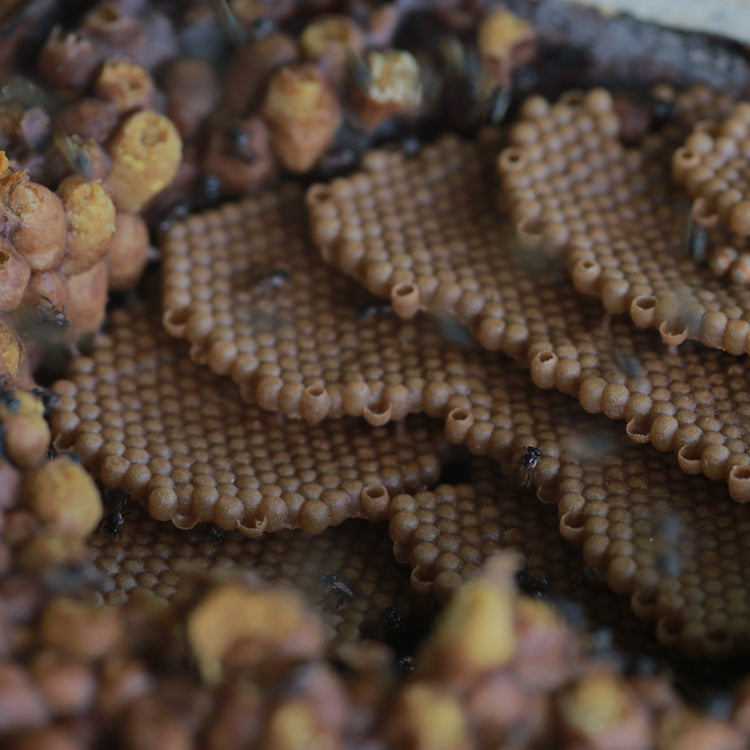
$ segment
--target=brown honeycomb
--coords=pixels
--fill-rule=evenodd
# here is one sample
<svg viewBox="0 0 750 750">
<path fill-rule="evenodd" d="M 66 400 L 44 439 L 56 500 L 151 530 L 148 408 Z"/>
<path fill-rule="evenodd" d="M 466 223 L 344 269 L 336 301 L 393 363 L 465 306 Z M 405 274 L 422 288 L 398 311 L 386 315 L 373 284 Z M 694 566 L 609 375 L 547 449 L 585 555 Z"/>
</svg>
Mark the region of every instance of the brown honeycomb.
<svg viewBox="0 0 750 750">
<path fill-rule="evenodd" d="M 370 302 L 359 286 L 323 262 L 309 241 L 303 193 L 298 186 L 291 185 L 196 215 L 174 226 L 163 244 L 164 322 L 169 333 L 189 339 L 192 359 L 236 380 L 246 401 L 316 423 L 327 416 L 360 415 L 376 426 L 421 409 L 436 414 L 453 392 L 463 392 L 470 387 L 468 380 L 482 375 L 482 356 L 466 345 L 465 337 L 425 315 L 412 322 L 403 322 L 376 300 Z"/>
<path fill-rule="evenodd" d="M 372 293 L 391 298 L 395 312 L 409 316 L 421 308 L 454 314 L 468 326 L 485 349 L 504 351 L 530 370 L 535 383 L 544 388 L 555 388 L 578 397 L 585 409 L 627 421 L 627 434 L 637 442 L 652 442 L 658 449 L 678 451 L 681 467 L 689 473 L 702 472 L 714 479 L 729 479 L 731 497 L 741 502 L 750 499 L 747 374 L 747 362 L 688 341 L 677 347 L 664 344 L 653 330 L 637 330 L 622 316 L 603 316 L 599 301 L 574 295 L 556 263 L 519 245 L 510 226 L 494 211 L 492 176 L 484 167 L 481 148 L 447 136 L 424 150 L 420 157 L 410 160 L 397 151 L 381 150 L 367 155 L 363 173 L 311 188 L 308 195 L 313 233 L 325 257 L 364 283 Z M 493 386 L 492 397 L 508 401 L 504 388 Z M 490 380 L 508 376 L 495 372 Z"/>
<path fill-rule="evenodd" d="M 703 199 L 700 205 L 704 215 L 714 214 L 734 233 L 744 238 L 750 236 L 750 103 L 744 102 L 735 105 L 727 118 L 717 121 L 704 121 L 699 124 L 682 147 L 674 153 L 672 164 L 675 179 L 685 186 L 695 200 Z"/>
<path fill-rule="evenodd" d="M 750 239 L 733 233 L 726 225 L 719 221 L 718 215 L 707 210 L 705 197 L 694 200 L 688 221 L 687 236 L 688 247 L 694 260 L 702 263 L 716 276 L 727 276 L 732 283 L 743 284 L 750 282 Z"/>
<path fill-rule="evenodd" d="M 412 595 L 405 569 L 394 561 L 386 529 L 380 524 L 354 520 L 313 537 L 286 530 L 251 541 L 234 534 L 216 536 L 202 526 L 186 532 L 145 517 L 126 518 L 116 539 L 104 530 L 90 538 L 87 556 L 104 578 L 101 586 L 106 603 L 120 605 L 135 594 L 146 591 L 170 601 L 178 593 L 184 576 L 192 571 L 253 571 L 269 583 L 296 587 L 317 607 L 329 628 L 331 637 L 350 640 L 365 636 L 378 622 L 383 608 L 394 607 L 406 612 L 427 607 L 428 601 Z M 337 588 L 339 582 L 351 592 Z"/>
<path fill-rule="evenodd" d="M 58 381 L 53 388 L 60 401 L 52 419 L 57 445 L 72 446 L 107 487 L 120 487 L 147 505 L 152 517 L 186 528 L 209 521 L 224 529 L 238 529 L 249 536 L 289 527 L 315 534 L 352 516 L 382 517 L 390 493 L 431 484 L 438 477 L 439 465 L 427 422 L 417 421 L 373 430 L 359 420 L 346 419 L 310 426 L 242 404 L 235 387 L 190 361 L 184 347 L 152 323 L 157 312 L 145 303 L 113 312 L 105 334 L 96 338 L 91 356 L 73 358 L 69 380 Z"/>
<path fill-rule="evenodd" d="M 657 327 L 666 343 L 678 343 L 688 337 L 737 355 L 750 351 L 750 295 L 745 285 L 716 279 L 709 269 L 696 264 L 685 247 L 683 227 L 687 207 L 673 186 L 668 160 L 658 138 L 647 140 L 637 148 L 626 149 L 617 138 L 619 123 L 610 94 L 603 90 L 594 90 L 584 95 L 577 92 L 552 106 L 539 96 L 526 100 L 520 121 L 510 129 L 510 146 L 499 155 L 498 166 L 503 188 L 503 205 L 508 209 L 524 242 L 564 260 L 578 291 L 600 297 L 608 313 L 628 313 L 639 327 Z"/>
<path fill-rule="evenodd" d="M 561 532 L 567 540 L 582 543 L 585 562 L 618 594 L 629 596 L 634 610 L 641 618 L 657 620 L 657 636 L 665 645 L 677 645 L 692 655 L 721 656 L 732 652 L 750 650 L 749 604 L 746 597 L 750 522 L 750 506 L 733 503 L 725 489 L 703 477 L 691 477 L 683 472 L 673 457 L 661 454 L 649 446 L 632 445 L 616 425 L 596 415 L 584 415 L 570 408 L 570 401 L 556 392 L 518 389 L 513 411 L 493 406 L 493 393 L 469 393 L 470 405 L 447 422 L 447 433 L 452 440 L 465 443 L 473 453 L 499 461 L 512 476 L 516 487 L 533 484 L 541 501 L 558 504 Z M 470 573 L 481 557 L 475 529 L 469 529 L 469 543 L 462 545 L 452 536 L 444 543 L 452 547 L 442 559 L 441 580 L 451 583 L 465 564 Z M 539 447 L 542 456 L 531 472 L 522 468 L 523 445 Z M 443 525 L 450 535 L 458 535 L 455 521 L 449 520 Z M 436 550 L 427 546 L 419 551 L 429 560 Z"/>
<path fill-rule="evenodd" d="M 389 509 L 391 538 L 396 559 L 410 564 L 412 586 L 418 593 L 431 593 L 439 602 L 446 602 L 464 581 L 475 578 L 488 558 L 500 551 L 514 550 L 522 556 L 518 585 L 523 592 L 547 600 L 563 609 L 573 604 L 581 609 L 570 614 L 587 619 L 589 635 L 598 626 L 610 629 L 620 645 L 635 653 L 654 652 L 653 644 L 626 602 L 596 578 L 583 562 L 580 549 L 566 542 L 558 532 L 558 515 L 555 507 L 535 502 L 499 472 L 496 464 L 484 458 L 474 458 L 469 463 L 462 482 L 454 485 L 446 484 L 415 494 L 401 494 L 392 499 Z"/>
<path fill-rule="evenodd" d="M 563 540 L 558 532 L 558 517 L 554 507 L 536 502 L 500 472 L 496 463 L 484 458 L 471 458 L 461 484 L 446 484 L 414 494 L 403 493 L 393 498 L 389 506 L 390 534 L 396 559 L 411 566 L 412 587 L 420 593 L 429 593 L 444 603 L 462 582 L 477 576 L 485 560 L 499 551 L 514 549 L 522 555 L 522 570 L 530 576 L 546 580 L 547 586 L 539 594 L 558 596 L 570 595 L 576 587 L 572 582 L 578 577 L 580 585 L 585 576 L 580 551 Z"/>
</svg>

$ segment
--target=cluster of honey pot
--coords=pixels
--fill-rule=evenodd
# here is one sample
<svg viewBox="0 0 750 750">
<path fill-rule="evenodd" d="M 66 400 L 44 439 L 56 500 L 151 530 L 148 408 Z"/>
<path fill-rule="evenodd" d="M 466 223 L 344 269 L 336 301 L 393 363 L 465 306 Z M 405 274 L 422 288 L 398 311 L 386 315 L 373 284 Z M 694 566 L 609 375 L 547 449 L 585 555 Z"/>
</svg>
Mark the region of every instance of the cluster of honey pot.
<svg viewBox="0 0 750 750">
<path fill-rule="evenodd" d="M 0 102 L 0 742 L 13 750 L 93 748 L 425 748 L 725 749 L 750 744 L 750 683 L 739 678 L 711 706 L 689 704 L 653 659 L 723 659 L 750 652 L 750 434 L 747 354 L 750 350 L 750 103 L 699 84 L 680 91 L 663 82 L 647 94 L 571 89 L 554 99 L 513 93 L 539 44 L 531 23 L 500 4 L 235 0 L 179 3 L 107 0 L 52 23 L 40 0 L 17 9 L 7 34 L 20 73 L 7 69 Z M 596 649 L 604 625 L 630 646 Z"/>
</svg>

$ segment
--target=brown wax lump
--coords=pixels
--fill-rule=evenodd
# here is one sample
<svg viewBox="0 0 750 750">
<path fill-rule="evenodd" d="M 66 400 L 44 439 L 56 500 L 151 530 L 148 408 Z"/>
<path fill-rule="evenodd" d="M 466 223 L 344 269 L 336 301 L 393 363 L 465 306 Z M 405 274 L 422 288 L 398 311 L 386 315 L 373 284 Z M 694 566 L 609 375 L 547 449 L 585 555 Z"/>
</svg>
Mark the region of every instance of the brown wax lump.
<svg viewBox="0 0 750 750">
<path fill-rule="evenodd" d="M 361 75 L 364 80 L 355 86 L 352 97 L 354 111 L 364 124 L 374 129 L 391 116 L 415 111 L 422 102 L 422 91 L 419 65 L 415 57 L 407 51 L 389 49 L 382 51 L 372 51 L 365 56 Z"/>
<path fill-rule="evenodd" d="M 191 140 L 197 136 L 203 119 L 211 113 L 218 103 L 220 96 L 220 88 L 214 68 L 206 61 L 193 58 L 170 60 L 160 75 L 160 82 L 166 96 L 166 114 L 176 127 L 184 140 Z"/>
<path fill-rule="evenodd" d="M 155 86 L 148 71 L 140 65 L 130 60 L 113 58 L 106 60 L 99 73 L 94 86 L 94 93 L 100 98 L 106 101 L 111 101 L 116 105 L 119 112 L 124 113 L 139 109 L 147 109 L 153 107 L 156 94 Z"/>
<path fill-rule="evenodd" d="M 277 168 L 278 164 L 270 146 L 270 132 L 263 119 L 257 116 L 240 119 L 227 119 L 218 114 L 211 122 L 211 130 L 204 153 L 203 164 L 205 172 L 220 180 L 224 193 L 228 195 L 245 195 L 254 187 L 266 181 Z"/>
<path fill-rule="evenodd" d="M 169 119 L 150 110 L 142 110 L 130 116 L 121 124 L 109 143 L 109 152 L 112 159 L 112 169 L 107 179 L 107 185 L 112 191 L 115 204 L 122 211 L 137 212 L 157 194 L 171 183 L 175 176 L 181 160 L 182 146 L 179 133 Z"/>
<path fill-rule="evenodd" d="M 62 597 L 51 600 L 43 614 L 40 630 L 41 637 L 44 643 L 72 656 L 85 660 L 93 660 L 109 654 L 123 645 L 124 635 L 122 625 L 115 607 L 95 605 Z"/>
<path fill-rule="evenodd" d="M 257 109 L 262 100 L 266 84 L 271 74 L 282 67 L 296 62 L 299 56 L 298 46 L 295 38 L 285 33 L 275 32 L 254 40 L 240 46 L 230 59 L 223 80 L 222 98 L 225 106 L 236 115 Z"/>
<path fill-rule="evenodd" d="M 374 300 L 368 302 L 357 285 L 323 263 L 308 241 L 304 202 L 300 188 L 290 185 L 192 216 L 173 225 L 160 248 L 163 261 L 164 323 L 170 334 L 189 339 L 192 359 L 236 380 L 246 401 L 313 422 L 344 415 L 363 416 L 374 426 L 405 417 L 409 412 L 422 410 L 432 416 L 444 417 L 454 405 L 451 400 L 466 392 L 484 373 L 484 356 L 470 345 L 462 330 L 452 330 L 449 321 L 421 317 L 412 322 L 403 322 Z"/>
<path fill-rule="evenodd" d="M 603 317 L 600 303 L 572 293 L 556 263 L 524 245 L 528 233 L 517 236 L 493 206 L 493 182 L 482 147 L 447 137 L 427 147 L 413 160 L 392 149 L 374 151 L 365 156 L 363 172 L 310 188 L 307 195 L 312 235 L 325 258 L 365 285 L 370 292 L 390 300 L 395 314 L 410 318 L 423 308 L 452 316 L 466 324 L 483 348 L 503 351 L 530 369 L 533 381 L 543 388 L 555 388 L 578 398 L 585 410 L 627 421 L 626 432 L 636 442 L 652 442 L 658 449 L 676 451 L 683 470 L 729 481 L 731 497 L 743 503 L 749 496 L 743 470 L 748 450 L 746 388 L 748 377 L 746 362 L 686 341 L 674 349 L 662 343 L 655 332 L 636 329 L 620 316 Z M 717 346 L 737 335 L 737 344 L 745 346 L 740 319 L 729 320 L 716 308 L 703 318 L 707 338 Z M 643 299 L 636 318 L 652 315 L 687 317 L 696 311 L 694 307 L 667 305 L 666 298 L 655 304 Z M 686 333 L 664 325 L 661 335 L 671 344 L 681 343 Z M 585 263 L 573 275 L 582 283 L 593 268 Z M 454 422 L 450 428 L 458 435 L 471 427 L 471 422 Z M 651 244 L 646 232 L 637 241 L 645 257 Z M 669 275 L 673 290 L 681 291 L 679 278 Z M 706 282 L 719 291 L 716 278 Z M 692 261 L 686 273 L 695 273 Z"/>
<path fill-rule="evenodd" d="M 301 63 L 283 66 L 271 76 L 262 106 L 262 113 L 271 134 L 270 142 L 275 154 L 285 167 L 294 172 L 304 172 L 310 169 L 333 141 L 342 117 L 340 105 L 332 88 L 317 68 L 311 64 Z"/>
<path fill-rule="evenodd" d="M 31 276 L 31 268 L 28 262 L 7 240 L 0 238 L 0 310 L 9 312 L 18 307 L 22 300 Z"/>
<path fill-rule="evenodd" d="M 337 88 L 343 84 L 346 76 L 346 66 L 351 63 L 352 56 L 363 54 L 365 47 L 365 40 L 362 30 L 354 20 L 344 15 L 330 14 L 316 17 L 303 30 L 299 39 L 300 46 L 306 59 L 318 63 L 325 74 Z"/>
<path fill-rule="evenodd" d="M 87 271 L 101 259 L 109 248 L 112 237 L 115 231 L 115 207 L 101 182 L 97 180 L 89 180 L 76 176 L 65 178 L 58 188 L 58 194 L 62 199 L 68 223 L 70 237 L 66 255 L 61 266 L 61 271 L 70 276 Z"/>
<path fill-rule="evenodd" d="M 148 506 L 153 517 L 187 528 L 208 520 L 225 529 L 238 529 L 250 536 L 286 528 L 299 528 L 315 534 L 352 516 L 384 517 L 388 497 L 403 488 L 433 483 L 439 470 L 426 421 L 371 432 L 363 422 L 331 421 L 313 427 L 259 411 L 257 407 L 239 405 L 237 390 L 188 360 L 184 346 L 153 327 L 154 308 L 142 304 L 112 313 L 107 334 L 96 338 L 91 357 L 74 358 L 69 380 L 59 381 L 54 388 L 60 403 L 52 417 L 53 432 L 61 445 L 71 445 L 107 487 L 120 487 Z"/>
<path fill-rule="evenodd" d="M 61 456 L 26 473 L 24 477 L 23 491 L 31 508 L 45 525 L 57 532 L 83 538 L 96 528 L 102 517 L 102 505 L 99 493 L 93 480 L 83 467 L 66 456 Z"/>
<path fill-rule="evenodd" d="M 44 408 L 40 400 L 26 391 L 15 391 L 10 401 L 12 408 L 6 405 L 0 407 L 0 417 L 4 426 L 4 450 L 7 459 L 20 468 L 28 468 L 40 465 L 46 461 L 50 438 L 49 428 L 44 418 Z"/>
<path fill-rule="evenodd" d="M 524 19 L 514 14 L 505 7 L 501 6 L 493 9 L 480 21 L 477 30 L 477 47 L 484 74 L 490 76 L 500 85 L 510 85 L 512 70 L 533 58 L 535 37 L 533 27 Z"/>
<path fill-rule="evenodd" d="M 105 317 L 108 288 L 108 265 L 106 259 L 101 259 L 87 270 L 69 277 L 67 281 L 69 300 L 65 310 L 71 329 L 77 335 L 92 334 L 98 331 L 101 327 Z"/>
<path fill-rule="evenodd" d="M 320 618 L 289 589 L 269 588 L 253 580 L 228 580 L 210 573 L 185 586 L 181 602 L 167 611 L 146 596 L 117 609 L 61 595 L 43 596 L 23 614 L 17 614 L 10 636 L 20 638 L 0 663 L 0 733 L 12 748 L 64 747 L 81 748 L 117 734 L 125 748 L 166 747 L 240 748 L 262 741 L 264 747 L 310 747 L 311 740 L 325 747 L 403 746 L 431 748 L 494 748 L 514 737 L 526 738 L 523 747 L 667 748 L 698 740 L 706 747 L 740 748 L 747 738 L 744 686 L 730 702 L 731 715 L 721 721 L 698 709 L 689 709 L 663 677 L 622 677 L 615 664 L 583 654 L 577 636 L 547 604 L 518 595 L 513 582 L 515 561 L 506 557 L 488 560 L 479 577 L 453 598 L 418 655 L 413 676 L 398 683 L 393 678 L 393 656 L 379 644 L 359 642 L 338 646 L 322 639 Z M 500 617 L 504 625 L 501 639 L 494 638 L 493 626 Z"/>
<path fill-rule="evenodd" d="M 210 592 L 190 614 L 187 626 L 187 637 L 204 679 L 208 682 L 217 682 L 222 677 L 222 661 L 233 648 L 241 648 L 241 661 L 246 665 L 259 665 L 271 655 L 274 660 L 303 660 L 321 656 L 324 640 L 320 622 L 308 612 L 300 596 L 293 591 L 276 588 L 249 590 L 227 584 Z"/>
<path fill-rule="evenodd" d="M 18 172 L 7 175 L 0 186 L 0 199 L 18 220 L 18 227 L 13 234 L 11 240 L 15 248 L 28 262 L 34 271 L 47 271 L 59 265 L 65 251 L 67 236 L 67 230 L 64 207 L 60 198 L 45 187 L 29 180 L 26 172 Z"/>
<path fill-rule="evenodd" d="M 24 360 L 25 349 L 13 326 L 11 321 L 0 315 L 0 381 L 6 386 L 13 386 L 18 378 L 23 375 L 22 367 Z"/>
<path fill-rule="evenodd" d="M 133 288 L 141 277 L 148 260 L 149 240 L 148 228 L 145 222 L 137 213 L 118 212 L 115 217 L 114 232 L 109 248 L 106 254 L 106 261 L 108 272 L 108 288 L 116 290 L 124 290 Z"/>
</svg>

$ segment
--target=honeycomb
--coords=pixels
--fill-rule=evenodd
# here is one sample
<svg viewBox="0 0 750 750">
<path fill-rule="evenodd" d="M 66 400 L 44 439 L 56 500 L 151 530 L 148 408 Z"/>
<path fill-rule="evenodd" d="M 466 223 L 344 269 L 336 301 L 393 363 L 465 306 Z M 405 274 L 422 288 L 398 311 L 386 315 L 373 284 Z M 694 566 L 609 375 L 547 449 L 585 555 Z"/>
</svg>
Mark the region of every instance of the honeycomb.
<svg viewBox="0 0 750 750">
<path fill-rule="evenodd" d="M 657 621 L 657 636 L 663 644 L 677 646 L 694 656 L 724 656 L 750 648 L 750 632 L 746 599 L 750 520 L 750 506 L 732 502 L 725 489 L 704 477 L 685 474 L 673 456 L 659 453 L 653 447 L 632 444 L 617 425 L 597 415 L 585 415 L 571 408 L 570 400 L 553 391 L 513 389 L 520 404 L 511 415 L 507 407 L 494 408 L 491 388 L 489 393 L 470 393 L 470 405 L 448 419 L 446 431 L 451 440 L 465 443 L 476 455 L 485 455 L 501 464 L 514 492 L 494 482 L 493 507 L 482 512 L 514 517 L 507 504 L 524 502 L 517 492 L 525 486 L 535 485 L 539 500 L 558 506 L 560 531 L 568 541 L 581 544 L 584 560 L 616 593 L 630 597 L 631 606 L 639 617 Z M 463 574 L 473 572 L 483 557 L 475 523 L 451 518 L 435 524 L 447 537 L 444 542 L 433 540 L 434 528 L 420 529 L 408 544 L 426 541 L 411 551 L 410 560 L 426 567 L 418 578 L 439 577 L 439 586 L 452 587 Z M 530 468 L 527 461 L 528 446 L 537 447 L 541 455 Z M 457 542 L 459 524 L 467 525 L 467 543 Z M 412 515 L 406 530 L 418 527 Z"/>
<path fill-rule="evenodd" d="M 482 355 L 468 343 L 468 336 L 449 321 L 422 316 L 413 322 L 401 322 L 388 307 L 363 295 L 361 288 L 341 273 L 323 263 L 309 240 L 302 188 L 292 184 L 201 213 L 175 224 L 162 244 L 165 328 L 173 335 L 189 339 L 191 359 L 222 375 L 230 374 L 246 401 L 315 423 L 327 417 L 362 416 L 371 424 L 380 425 L 422 409 L 436 415 L 452 393 L 465 391 L 483 371 Z"/>
<path fill-rule="evenodd" d="M 702 200 L 699 206 L 703 215 L 715 215 L 737 235 L 743 238 L 750 237 L 750 103 L 744 102 L 736 105 L 725 119 L 718 121 L 702 121 L 694 130 L 683 146 L 674 153 L 672 164 L 675 179 L 685 186 L 695 201 Z"/>
<path fill-rule="evenodd" d="M 312 233 L 325 258 L 355 277 L 377 296 L 390 297 L 395 313 L 409 317 L 422 308 L 444 315 L 454 315 L 469 327 L 484 349 L 501 350 L 529 368 L 535 384 L 577 396 L 585 410 L 627 421 L 627 433 L 635 442 L 650 442 L 660 449 L 676 451 L 683 470 L 729 481 L 731 497 L 742 502 L 749 500 L 747 362 L 689 341 L 676 346 L 662 342 L 656 331 L 635 329 L 623 316 L 604 314 L 597 300 L 572 294 L 561 267 L 542 253 L 528 250 L 515 238 L 512 227 L 493 209 L 493 177 L 487 169 L 482 147 L 445 136 L 413 159 L 388 148 L 367 154 L 362 173 L 309 188 Z M 493 397 L 508 400 L 507 392 L 493 387 Z"/>
<path fill-rule="evenodd" d="M 578 93 L 551 106 L 539 96 L 526 101 L 520 121 L 510 131 L 511 146 L 498 157 L 498 170 L 502 181 L 503 201 L 525 242 L 564 259 L 577 291 L 600 297 L 608 313 L 628 313 L 639 327 L 657 327 L 666 343 L 679 343 L 688 337 L 737 355 L 750 351 L 750 296 L 745 285 L 716 279 L 709 269 L 695 263 L 684 243 L 682 228 L 688 208 L 673 184 L 667 158 L 657 139 L 627 150 L 618 140 L 619 123 L 611 96 L 603 90 L 593 90 L 585 95 Z"/>
<path fill-rule="evenodd" d="M 217 535 L 210 527 L 198 526 L 187 532 L 143 516 L 131 517 L 127 515 L 117 538 L 103 530 L 91 537 L 88 546 L 88 558 L 102 576 L 101 588 L 106 603 L 120 605 L 135 595 L 146 591 L 169 601 L 179 595 L 183 579 L 192 571 L 253 571 L 268 583 L 297 587 L 318 610 L 329 630 L 328 637 L 340 640 L 353 640 L 377 633 L 382 611 L 389 606 L 407 612 L 430 609 L 430 601 L 414 595 L 403 569 L 393 558 L 387 532 L 382 523 L 351 521 L 315 536 L 283 531 L 251 541 L 236 534 Z"/>
<path fill-rule="evenodd" d="M 500 472 L 494 462 L 482 457 L 470 459 L 453 481 L 419 493 L 397 495 L 389 504 L 390 532 L 395 559 L 410 565 L 413 591 L 432 595 L 440 602 L 448 602 L 462 582 L 476 578 L 488 559 L 499 552 L 512 550 L 520 555 L 520 567 L 516 577 L 517 585 L 524 594 L 546 601 L 556 607 L 577 627 L 583 626 L 588 647 L 598 649 L 601 640 L 611 642 L 634 662 L 645 656 L 661 661 L 665 655 L 659 649 L 650 624 L 638 619 L 626 599 L 617 595 L 585 565 L 579 546 L 568 543 L 559 533 L 557 508 L 536 502 Z"/>
<path fill-rule="evenodd" d="M 53 388 L 60 402 L 51 416 L 56 445 L 73 447 L 105 486 L 121 488 L 146 505 L 156 520 L 170 520 L 179 528 L 190 528 L 200 522 L 211 522 L 223 529 L 237 529 L 249 536 L 291 527 L 315 534 L 352 516 L 383 517 L 389 495 L 409 487 L 416 489 L 434 482 L 440 470 L 429 423 L 419 420 L 374 430 L 358 419 L 335 420 L 312 426 L 262 411 L 254 405 L 242 406 L 235 387 L 190 361 L 183 345 L 152 324 L 157 311 L 145 303 L 113 311 L 105 333 L 95 339 L 90 357 L 79 356 L 72 360 L 69 380 L 58 381 Z"/>
</svg>

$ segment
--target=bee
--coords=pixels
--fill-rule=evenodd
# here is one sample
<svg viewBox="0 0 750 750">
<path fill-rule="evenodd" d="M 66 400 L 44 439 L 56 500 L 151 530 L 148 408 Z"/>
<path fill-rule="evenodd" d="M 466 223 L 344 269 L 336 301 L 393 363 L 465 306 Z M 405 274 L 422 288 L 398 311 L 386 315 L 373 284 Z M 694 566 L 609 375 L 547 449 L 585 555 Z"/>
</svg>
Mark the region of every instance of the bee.
<svg viewBox="0 0 750 750">
<path fill-rule="evenodd" d="M 539 599 L 545 598 L 549 590 L 549 582 L 546 577 L 533 575 L 522 569 L 517 571 L 515 578 L 517 588 L 523 593 L 534 598 Z"/>
<path fill-rule="evenodd" d="M 263 291 L 280 288 L 280 287 L 291 279 L 291 275 L 289 271 L 285 269 L 279 268 L 278 269 L 274 269 L 264 276 L 260 278 L 256 284 L 256 289 Z"/>
<path fill-rule="evenodd" d="M 368 91 L 373 83 L 372 75 L 369 67 L 361 55 L 352 49 L 347 56 L 346 69 L 348 75 L 354 86 L 363 91 Z"/>
<path fill-rule="evenodd" d="M 113 541 L 116 537 L 119 542 L 122 539 L 121 528 L 124 523 L 124 511 L 130 496 L 128 493 L 121 493 L 115 506 L 115 509 L 105 516 L 100 524 L 100 530 L 109 535 Z"/>
<path fill-rule="evenodd" d="M 206 538 L 215 544 L 220 544 L 226 537 L 227 532 L 222 529 L 215 524 L 211 523 L 207 525 L 206 534 Z"/>
<path fill-rule="evenodd" d="M 266 16 L 260 16 L 253 21 L 251 25 L 251 30 L 250 34 L 253 41 L 258 40 L 266 37 L 276 31 L 277 25 L 273 18 Z"/>
<path fill-rule="evenodd" d="M 4 389 L 0 389 L 0 407 L 4 408 L 9 413 L 16 413 L 20 407 L 20 401 L 12 390 Z"/>
<path fill-rule="evenodd" d="M 418 136 L 414 135 L 410 135 L 403 138 L 400 143 L 401 149 L 404 155 L 408 157 L 416 157 L 420 153 L 422 145 Z"/>
<path fill-rule="evenodd" d="M 525 489 L 531 486 L 536 475 L 537 468 L 542 455 L 541 450 L 534 446 L 527 446 L 520 458 L 518 465 L 514 471 L 514 479 L 517 486 Z"/>
<path fill-rule="evenodd" d="M 231 45 L 240 46 L 247 40 L 247 35 L 242 25 L 235 14 L 228 0 L 212 0 L 212 7 L 223 32 Z"/>
<path fill-rule="evenodd" d="M 0 422 L 0 466 L 3 462 L 15 466 L 14 462 L 10 458 L 7 452 L 6 445 L 6 426 L 4 422 Z"/>
<path fill-rule="evenodd" d="M 36 307 L 36 312 L 38 317 L 42 322 L 51 323 L 62 328 L 66 328 L 70 325 L 66 315 L 64 305 L 59 311 L 55 306 L 53 302 L 47 296 L 41 295 L 41 300 Z"/>
<path fill-rule="evenodd" d="M 52 410 L 56 409 L 59 403 L 59 399 L 57 395 L 41 387 L 34 387 L 31 394 L 33 395 L 41 400 L 44 407 L 43 417 L 48 421 Z"/>
<path fill-rule="evenodd" d="M 393 308 L 389 303 L 382 301 L 375 301 L 373 302 L 365 302 L 358 305 L 354 311 L 354 316 L 355 320 L 360 320 L 380 314 L 389 314 L 393 312 Z"/>
<path fill-rule="evenodd" d="M 89 179 L 93 178 L 95 174 L 95 170 L 91 158 L 87 152 L 87 147 L 85 142 L 79 135 L 70 135 L 59 131 L 53 134 L 54 143 L 69 165 L 74 171 Z"/>
<path fill-rule="evenodd" d="M 248 163 L 254 163 L 258 158 L 258 154 L 251 141 L 246 130 L 241 124 L 237 123 L 229 126 L 226 131 L 226 136 L 231 145 L 234 155 L 240 159 Z"/>
<path fill-rule="evenodd" d="M 660 128 L 665 124 L 675 119 L 678 113 L 678 108 L 674 99 L 662 93 L 654 92 L 651 97 L 651 127 L 655 130 Z"/>
<path fill-rule="evenodd" d="M 426 613 L 406 612 L 394 607 L 385 607 L 380 614 L 380 623 L 383 629 L 383 641 L 394 650 L 399 661 L 404 660 L 403 667 L 407 666 L 409 660 L 414 654 L 430 629 L 432 616 Z"/>
<path fill-rule="evenodd" d="M 398 677 L 406 677 L 414 671 L 415 667 L 415 659 L 413 655 L 405 655 L 400 657 L 396 661 L 396 669 Z"/>
<path fill-rule="evenodd" d="M 322 576 L 321 583 L 330 593 L 337 593 L 341 595 L 336 604 L 336 609 L 341 609 L 345 604 L 347 599 L 354 600 L 354 594 L 350 587 L 338 576 L 332 573 L 329 573 Z"/>
<path fill-rule="evenodd" d="M 699 263 L 704 260 L 706 254 L 708 243 L 708 233 L 706 229 L 693 219 L 692 214 L 688 220 L 685 236 L 686 255 L 694 262 Z"/>
</svg>

